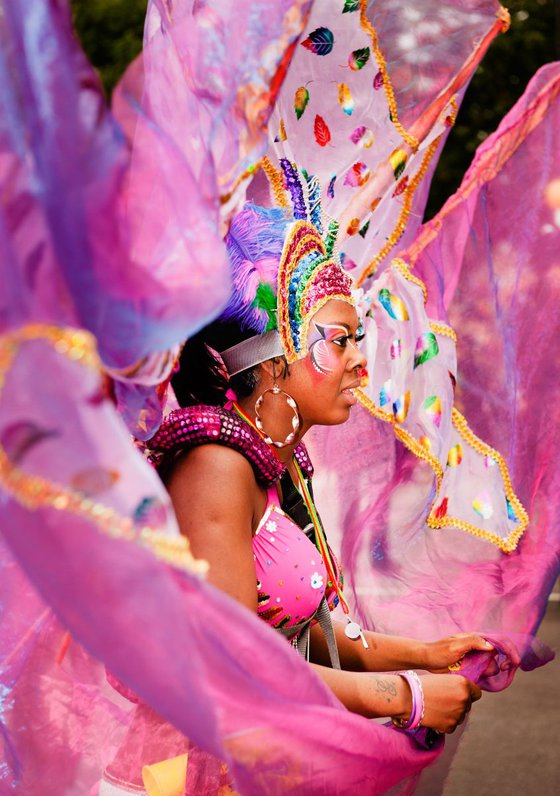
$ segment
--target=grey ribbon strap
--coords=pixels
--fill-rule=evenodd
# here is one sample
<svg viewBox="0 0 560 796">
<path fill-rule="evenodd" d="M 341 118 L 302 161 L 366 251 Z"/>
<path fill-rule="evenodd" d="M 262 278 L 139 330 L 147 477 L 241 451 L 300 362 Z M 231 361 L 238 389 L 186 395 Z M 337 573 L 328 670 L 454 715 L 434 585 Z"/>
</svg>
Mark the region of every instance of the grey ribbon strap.
<svg viewBox="0 0 560 796">
<path fill-rule="evenodd" d="M 227 369 L 230 377 L 269 359 L 283 355 L 284 351 L 279 333 L 275 329 L 263 334 L 253 336 L 221 352 L 220 355 Z"/>
<path fill-rule="evenodd" d="M 326 599 L 324 596 L 315 614 L 309 619 L 288 628 L 278 628 L 278 631 L 284 636 L 290 640 L 297 636 L 296 647 L 301 655 L 307 660 L 309 660 L 310 641 L 310 628 L 312 619 L 317 619 L 322 630 L 326 642 L 332 669 L 341 669 L 340 661 L 332 622 L 331 613 Z"/>
</svg>

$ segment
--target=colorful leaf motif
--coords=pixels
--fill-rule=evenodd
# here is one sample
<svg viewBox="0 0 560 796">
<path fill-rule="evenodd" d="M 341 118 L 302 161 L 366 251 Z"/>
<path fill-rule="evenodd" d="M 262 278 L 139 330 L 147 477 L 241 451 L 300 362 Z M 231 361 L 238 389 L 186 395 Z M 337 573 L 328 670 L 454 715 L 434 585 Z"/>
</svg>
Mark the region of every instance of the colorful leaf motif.
<svg viewBox="0 0 560 796">
<path fill-rule="evenodd" d="M 329 129 L 323 118 L 319 115 L 316 115 L 314 123 L 314 130 L 315 138 L 317 142 L 320 146 L 326 146 L 330 142 L 331 138 L 331 134 Z"/>
<path fill-rule="evenodd" d="M 347 172 L 345 177 L 344 184 L 356 187 L 364 185 L 370 177 L 370 171 L 366 164 L 362 162 L 357 162 Z"/>
<path fill-rule="evenodd" d="M 357 218 L 353 218 L 349 223 L 346 231 L 348 236 L 352 236 L 356 234 L 358 232 L 359 228 L 359 219 Z"/>
<path fill-rule="evenodd" d="M 376 197 L 372 202 L 370 206 L 370 209 L 372 212 L 376 210 L 377 207 L 381 201 L 381 197 Z"/>
<path fill-rule="evenodd" d="M 518 519 L 513 508 L 512 504 L 508 498 L 506 496 L 506 501 L 507 513 L 508 519 L 514 522 L 518 522 Z"/>
<path fill-rule="evenodd" d="M 118 472 L 113 470 L 109 470 L 99 467 L 92 467 L 80 471 L 73 476 L 71 480 L 71 486 L 75 489 L 89 496 L 94 496 L 108 490 L 119 480 L 120 476 Z"/>
<path fill-rule="evenodd" d="M 395 180 L 398 180 L 404 170 L 406 166 L 407 158 L 407 153 L 400 149 L 395 149 L 389 157 L 389 160 L 394 173 Z"/>
<path fill-rule="evenodd" d="M 341 252 L 340 255 L 340 259 L 341 263 L 346 271 L 353 270 L 357 267 L 357 263 L 347 256 L 345 253 Z"/>
<path fill-rule="evenodd" d="M 441 423 L 442 411 L 441 402 L 438 396 L 432 395 L 425 399 L 424 406 L 425 410 L 432 420 L 435 426 L 439 428 Z"/>
<path fill-rule="evenodd" d="M 287 136 L 283 119 L 280 119 L 279 132 L 277 136 L 275 137 L 274 141 L 275 143 L 282 142 L 286 140 Z"/>
<path fill-rule="evenodd" d="M 336 175 L 333 175 L 331 179 L 327 188 L 327 196 L 332 199 L 334 199 L 334 187 L 336 180 Z"/>
<path fill-rule="evenodd" d="M 472 505 L 475 512 L 482 518 L 488 520 L 493 514 L 493 508 L 488 496 L 485 492 L 484 494 L 478 497 L 474 500 Z"/>
<path fill-rule="evenodd" d="M 351 115 L 354 109 L 354 101 L 351 94 L 349 87 L 345 83 L 341 83 L 338 87 L 338 100 L 344 111 L 347 115 Z"/>
<path fill-rule="evenodd" d="M 379 90 L 383 87 L 384 83 L 383 73 L 380 70 L 375 76 L 373 82 L 373 86 L 374 90 Z"/>
<path fill-rule="evenodd" d="M 398 196 L 404 192 L 407 187 L 408 183 L 408 175 L 405 175 L 400 181 L 397 185 L 392 195 L 394 197 Z"/>
<path fill-rule="evenodd" d="M 432 444 L 430 439 L 426 436 L 420 436 L 418 442 L 419 440 L 419 444 L 427 451 L 430 452 L 432 447 Z"/>
<path fill-rule="evenodd" d="M 391 344 L 390 352 L 392 360 L 400 359 L 402 354 L 402 343 L 401 339 L 395 339 Z"/>
<path fill-rule="evenodd" d="M 448 507 L 448 498 L 445 496 L 440 505 L 436 508 L 434 512 L 434 516 L 438 519 L 443 519 L 447 515 Z"/>
<path fill-rule="evenodd" d="M 133 520 L 135 525 L 147 525 L 153 527 L 161 526 L 167 521 L 167 515 L 166 508 L 159 498 L 155 497 L 145 497 L 140 502 L 135 509 L 133 515 Z"/>
<path fill-rule="evenodd" d="M 356 50 L 351 53 L 348 59 L 348 64 L 350 68 L 354 71 L 358 71 L 362 69 L 368 61 L 370 56 L 370 51 L 369 46 L 365 48 L 361 48 Z"/>
<path fill-rule="evenodd" d="M 404 303 L 401 299 L 393 294 L 388 289 L 384 288 L 379 291 L 378 298 L 381 305 L 387 312 L 391 318 L 401 321 L 409 321 L 409 316 L 406 305 Z"/>
<path fill-rule="evenodd" d="M 359 0 L 345 0 L 343 9 L 342 13 L 349 13 L 358 10 L 359 6 Z"/>
<path fill-rule="evenodd" d="M 451 467 L 456 467 L 460 465 L 462 461 L 463 457 L 463 452 L 462 445 L 459 443 L 454 446 L 450 448 L 448 452 L 447 465 Z"/>
<path fill-rule="evenodd" d="M 396 423 L 402 423 L 406 419 L 408 412 L 410 404 L 410 391 L 407 391 L 404 396 L 400 397 L 393 402 L 393 412 L 395 419 Z"/>
<path fill-rule="evenodd" d="M 307 39 L 302 42 L 302 46 L 317 55 L 322 56 L 328 55 L 333 50 L 334 38 L 333 33 L 328 28 L 320 27 L 310 33 Z"/>
<path fill-rule="evenodd" d="M 296 90 L 294 100 L 294 108 L 297 119 L 299 120 L 302 116 L 306 108 L 309 101 L 309 92 L 306 87 L 302 86 Z"/>
<path fill-rule="evenodd" d="M 439 349 L 436 337 L 432 332 L 427 332 L 418 337 L 416 345 L 414 361 L 414 369 L 437 356 Z"/>
<path fill-rule="evenodd" d="M 370 223 L 369 219 L 362 227 L 363 228 L 359 229 L 359 233 L 358 233 L 362 238 L 366 238 L 365 237 L 369 228 Z"/>
<path fill-rule="evenodd" d="M 58 436 L 59 432 L 42 428 L 30 421 L 21 421 L 10 425 L 3 431 L 1 442 L 2 446 L 14 465 L 19 464 L 26 455 L 38 444 L 50 438 Z"/>
<path fill-rule="evenodd" d="M 370 148 L 374 141 L 374 136 L 371 130 L 364 126 L 359 126 L 352 132 L 350 136 L 350 140 L 357 145 L 363 148 Z"/>
<path fill-rule="evenodd" d="M 381 407 L 391 402 L 391 380 L 387 380 L 382 386 L 380 391 L 380 395 L 379 402 Z"/>
</svg>

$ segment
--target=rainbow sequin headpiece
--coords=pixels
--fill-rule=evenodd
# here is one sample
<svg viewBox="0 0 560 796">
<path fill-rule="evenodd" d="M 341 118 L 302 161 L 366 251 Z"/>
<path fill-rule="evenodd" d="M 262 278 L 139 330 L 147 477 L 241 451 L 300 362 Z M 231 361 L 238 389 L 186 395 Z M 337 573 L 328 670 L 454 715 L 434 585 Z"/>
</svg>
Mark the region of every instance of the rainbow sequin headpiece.
<svg viewBox="0 0 560 796">
<path fill-rule="evenodd" d="M 335 299 L 354 304 L 352 295 L 353 283 L 335 256 L 335 245 L 339 223 L 332 221 L 324 238 L 319 199 L 318 180 L 303 173 L 303 180 L 294 166 L 287 161 L 282 161 L 284 191 L 291 201 L 292 209 L 287 202 L 280 208 L 268 209 L 249 203 L 234 217 L 226 239 L 226 244 L 232 266 L 233 294 L 220 319 L 238 322 L 242 329 L 253 330 L 257 335 L 221 353 L 230 376 L 275 356 L 284 355 L 289 364 L 305 357 L 308 353 L 307 338 L 311 318 L 327 301 Z"/>
</svg>

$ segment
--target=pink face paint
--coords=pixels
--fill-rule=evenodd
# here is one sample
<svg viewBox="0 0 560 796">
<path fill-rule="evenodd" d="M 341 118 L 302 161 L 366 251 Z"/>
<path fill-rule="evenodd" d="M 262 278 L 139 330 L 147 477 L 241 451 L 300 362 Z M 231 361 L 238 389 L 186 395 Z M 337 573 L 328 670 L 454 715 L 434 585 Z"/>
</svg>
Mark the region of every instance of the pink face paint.
<svg viewBox="0 0 560 796">
<path fill-rule="evenodd" d="M 308 340 L 308 348 L 311 362 L 316 371 L 324 375 L 328 375 L 333 373 L 336 365 L 336 354 L 328 344 L 334 339 L 341 336 L 347 337 L 348 331 L 346 327 L 339 324 L 320 324 L 313 320 Z"/>
</svg>

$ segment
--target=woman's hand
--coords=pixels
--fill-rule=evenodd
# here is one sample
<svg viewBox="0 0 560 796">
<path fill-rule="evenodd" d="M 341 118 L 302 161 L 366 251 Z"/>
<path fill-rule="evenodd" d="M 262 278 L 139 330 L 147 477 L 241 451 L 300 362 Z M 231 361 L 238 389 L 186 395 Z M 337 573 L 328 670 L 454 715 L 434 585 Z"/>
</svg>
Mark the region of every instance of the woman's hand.
<svg viewBox="0 0 560 796">
<path fill-rule="evenodd" d="M 424 650 L 422 667 L 434 673 L 445 673 L 449 671 L 449 667 L 453 667 L 460 663 L 465 654 L 474 650 L 485 652 L 491 652 L 494 648 L 492 644 L 478 634 L 470 633 L 459 633 L 434 642 L 427 642 L 424 646 Z"/>
<path fill-rule="evenodd" d="M 424 694 L 424 718 L 421 726 L 429 727 L 443 733 L 452 733 L 464 720 L 473 702 L 481 698 L 481 689 L 463 676 L 448 674 L 446 675 L 427 675 L 421 676 L 421 680 Z"/>
</svg>

